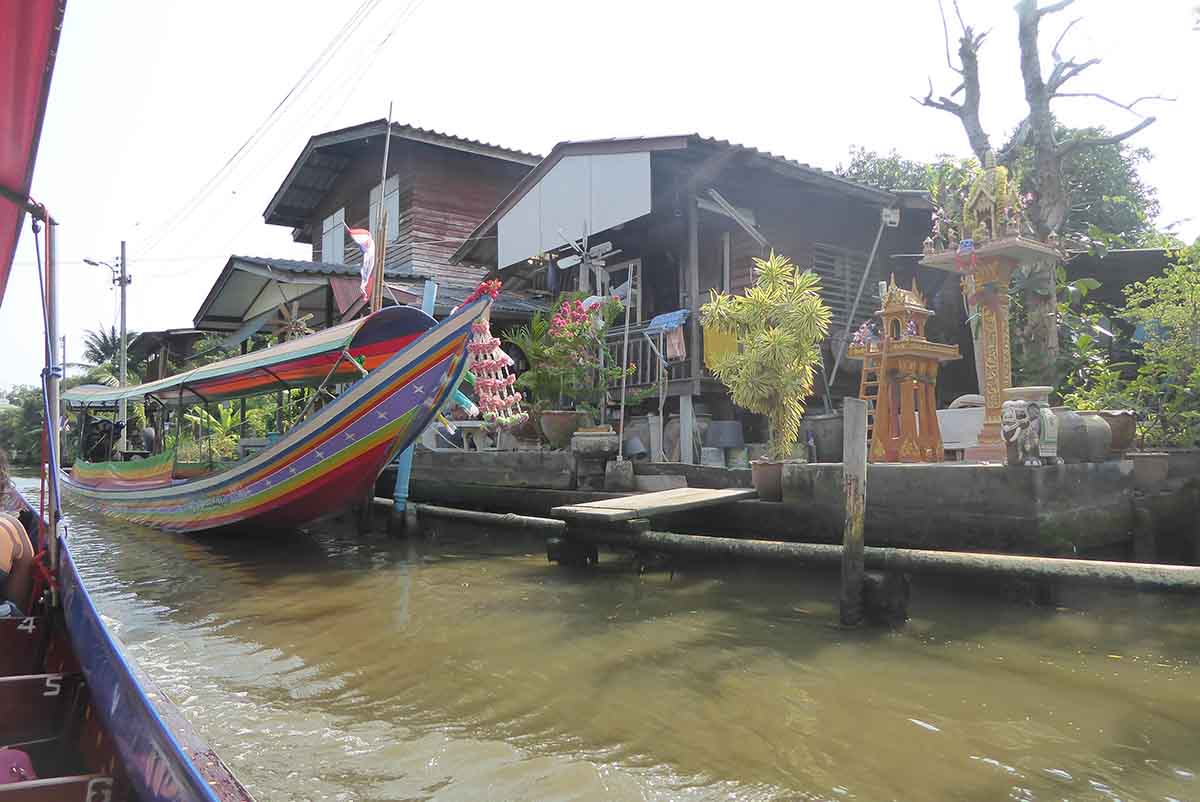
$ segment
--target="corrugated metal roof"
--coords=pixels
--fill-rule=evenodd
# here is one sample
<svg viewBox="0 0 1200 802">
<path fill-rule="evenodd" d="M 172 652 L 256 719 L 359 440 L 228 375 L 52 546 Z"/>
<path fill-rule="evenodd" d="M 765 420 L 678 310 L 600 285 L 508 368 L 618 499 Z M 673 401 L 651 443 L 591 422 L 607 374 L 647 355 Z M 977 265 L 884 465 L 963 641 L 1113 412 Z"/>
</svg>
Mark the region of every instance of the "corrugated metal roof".
<svg viewBox="0 0 1200 802">
<path fill-rule="evenodd" d="M 566 156 L 591 155 L 602 153 L 685 150 L 694 146 L 722 149 L 751 157 L 753 166 L 766 167 L 784 176 L 825 185 L 836 191 L 856 196 L 871 202 L 890 205 L 898 200 L 893 193 L 850 180 L 823 169 L 752 147 L 694 133 L 671 136 L 618 138 L 559 142 L 532 171 L 525 176 L 493 212 L 475 228 L 471 235 L 451 257 L 452 264 L 468 260 L 477 245 L 496 225 L 500 217 L 513 207 L 556 164 Z"/>
<path fill-rule="evenodd" d="M 240 263 L 271 270 L 280 282 L 287 283 L 287 274 L 310 276 L 318 275 L 356 277 L 360 275 L 359 265 L 350 265 L 266 257 L 232 255 L 228 261 L 222 275 L 218 278 L 196 317 L 197 321 L 201 320 L 215 301 L 224 283 L 222 279 Z M 545 303 L 522 291 L 504 290 L 493 306 L 494 312 L 502 315 L 528 316 L 537 311 L 543 311 L 548 308 Z M 435 311 L 440 314 L 462 303 L 475 289 L 476 284 L 459 284 L 439 282 L 438 300 Z M 410 278 L 412 274 L 405 269 L 385 269 L 385 275 L 394 278 Z M 414 286 L 419 295 L 419 283 Z"/>
<path fill-rule="evenodd" d="M 305 222 L 297 212 L 315 209 L 343 171 L 350 166 L 351 160 L 345 157 L 318 151 L 337 145 L 383 134 L 388 121 L 380 119 L 312 136 L 269 203 L 263 214 L 266 223 L 300 228 Z M 532 168 L 542 160 L 540 155 L 399 122 L 392 122 L 390 136 L 473 154 L 526 165 Z"/>
</svg>

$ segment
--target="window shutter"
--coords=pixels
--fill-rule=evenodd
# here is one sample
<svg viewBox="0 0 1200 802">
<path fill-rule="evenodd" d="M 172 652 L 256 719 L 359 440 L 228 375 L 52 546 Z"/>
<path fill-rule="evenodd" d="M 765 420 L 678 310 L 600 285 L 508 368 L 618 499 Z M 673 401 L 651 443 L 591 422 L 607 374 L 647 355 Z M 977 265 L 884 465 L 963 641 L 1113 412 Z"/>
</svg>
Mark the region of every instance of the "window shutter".
<svg viewBox="0 0 1200 802">
<path fill-rule="evenodd" d="M 831 332 L 839 333 L 844 330 L 866 264 L 866 254 L 822 243 L 813 243 L 813 270 L 821 277 L 821 296 L 832 313 Z M 874 286 L 869 277 L 850 325 L 852 329 L 872 315 L 878 304 L 872 293 Z"/>
<path fill-rule="evenodd" d="M 384 187 L 383 198 L 384 208 L 387 214 L 387 228 L 385 242 L 394 242 L 398 239 L 399 231 L 399 175 L 393 175 L 386 180 Z M 370 190 L 369 207 L 369 223 L 373 231 L 378 222 L 378 217 L 380 197 L 380 186 L 376 185 Z"/>
<path fill-rule="evenodd" d="M 324 219 L 322 227 L 322 241 L 321 262 L 333 264 L 345 264 L 345 242 L 344 209 L 340 209 Z"/>
</svg>

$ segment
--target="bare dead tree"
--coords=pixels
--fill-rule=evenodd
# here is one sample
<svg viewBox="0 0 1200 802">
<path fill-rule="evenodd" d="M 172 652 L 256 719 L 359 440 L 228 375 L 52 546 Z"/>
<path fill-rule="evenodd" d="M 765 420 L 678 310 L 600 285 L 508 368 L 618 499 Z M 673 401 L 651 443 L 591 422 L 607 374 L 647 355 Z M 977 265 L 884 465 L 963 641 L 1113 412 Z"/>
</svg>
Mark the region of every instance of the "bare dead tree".
<svg viewBox="0 0 1200 802">
<path fill-rule="evenodd" d="M 1059 0 L 1039 8 L 1037 0 L 1018 0 L 1016 7 L 1021 71 L 1029 113 L 997 155 L 998 162 L 1011 163 L 1024 145 L 1032 150 L 1033 170 L 1029 178 L 1034 192 L 1029 212 L 1033 226 L 1040 237 L 1061 233 L 1072 206 L 1064 174 L 1065 159 L 1078 149 L 1120 143 L 1154 123 L 1155 117 L 1141 115 L 1136 106 L 1150 100 L 1171 100 L 1157 95 L 1140 97 L 1126 104 L 1094 91 L 1063 91 L 1066 84 L 1100 62 L 1097 57 L 1081 61 L 1061 55 L 1060 49 L 1066 36 L 1081 19 L 1075 19 L 1067 24 L 1051 49 L 1053 64 L 1048 75 L 1044 75 L 1038 48 L 1039 26 L 1044 17 L 1066 10 L 1075 0 Z M 987 33 L 977 35 L 959 13 L 957 0 L 952 0 L 961 31 L 958 49 L 958 66 L 950 59 L 948 26 L 942 0 L 937 0 L 942 19 L 948 67 L 960 77 L 960 84 L 947 96 L 935 96 L 931 79 L 928 95 L 916 101 L 925 106 L 952 113 L 961 120 L 973 153 L 982 162 L 991 142 L 980 120 L 979 50 Z M 1047 366 L 1036 379 L 1054 385 L 1058 348 L 1053 272 L 1049 265 L 1032 283 L 1024 298 L 1028 322 L 1021 335 L 1028 353 L 1043 353 Z M 1061 142 L 1057 140 L 1050 102 L 1062 98 L 1091 98 L 1116 106 L 1138 117 L 1139 121 L 1127 130 L 1107 136 L 1075 134 Z"/>
</svg>

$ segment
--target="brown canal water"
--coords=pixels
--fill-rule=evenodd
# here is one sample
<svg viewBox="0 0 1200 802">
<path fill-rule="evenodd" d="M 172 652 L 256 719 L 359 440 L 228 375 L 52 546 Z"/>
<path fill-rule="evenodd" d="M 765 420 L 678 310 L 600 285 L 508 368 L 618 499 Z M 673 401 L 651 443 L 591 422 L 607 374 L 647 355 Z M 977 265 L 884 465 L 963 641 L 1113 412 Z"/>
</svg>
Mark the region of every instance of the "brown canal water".
<svg viewBox="0 0 1200 802">
<path fill-rule="evenodd" d="M 1038 608 L 987 594 L 915 585 L 912 621 L 902 633 L 834 629 L 836 578 L 827 573 L 790 575 L 753 568 L 696 568 L 640 576 L 614 560 L 587 574 L 548 566 L 537 538 L 442 532 L 433 540 L 408 543 L 326 532 L 271 539 L 193 538 L 167 535 L 68 509 L 72 549 L 101 611 L 137 658 L 261 800 L 901 800 L 1200 799 L 1200 604 L 1176 598 L 1105 594 L 1066 599 L 1061 609 Z"/>
</svg>

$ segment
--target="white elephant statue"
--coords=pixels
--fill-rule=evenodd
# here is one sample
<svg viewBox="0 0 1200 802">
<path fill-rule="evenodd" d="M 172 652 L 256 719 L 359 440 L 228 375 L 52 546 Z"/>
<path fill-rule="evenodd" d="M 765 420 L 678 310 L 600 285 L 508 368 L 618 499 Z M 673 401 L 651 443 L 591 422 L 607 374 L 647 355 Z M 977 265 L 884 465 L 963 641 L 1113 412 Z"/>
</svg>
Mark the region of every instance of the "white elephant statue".
<svg viewBox="0 0 1200 802">
<path fill-rule="evenodd" d="M 1011 465 L 1038 466 L 1042 465 L 1039 452 L 1039 445 L 1041 425 L 1039 404 L 1021 399 L 1003 401 L 1001 420 L 1001 431 L 1008 448 L 1006 464 Z"/>
</svg>

